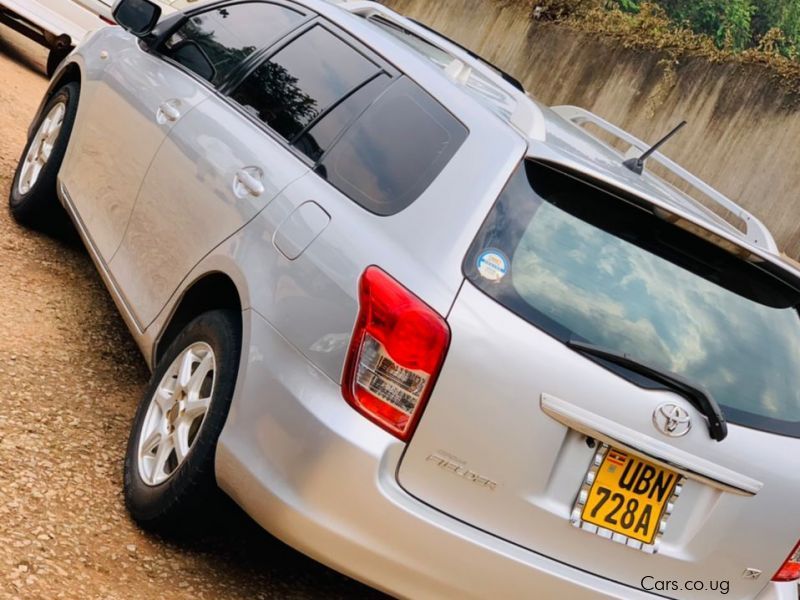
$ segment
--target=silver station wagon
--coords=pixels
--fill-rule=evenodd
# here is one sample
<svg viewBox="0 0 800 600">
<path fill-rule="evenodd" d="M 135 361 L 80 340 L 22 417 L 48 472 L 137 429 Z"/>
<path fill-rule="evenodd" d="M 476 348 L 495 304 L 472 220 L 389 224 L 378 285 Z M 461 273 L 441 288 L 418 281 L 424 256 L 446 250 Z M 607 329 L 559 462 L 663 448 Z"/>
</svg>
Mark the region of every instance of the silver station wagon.
<svg viewBox="0 0 800 600">
<path fill-rule="evenodd" d="M 800 368 L 800 273 L 781 257 L 766 227 L 744 210 L 632 135 L 577 107 L 542 107 L 510 76 L 428 28 L 374 3 L 289 0 L 176 3 L 179 12 L 165 16 L 148 0 L 120 0 L 113 11 L 119 26 L 96 31 L 61 64 L 35 118 L 11 191 L 10 210 L 20 223 L 47 228 L 69 214 L 154 374 L 134 420 L 125 461 L 125 501 L 134 519 L 148 530 L 175 531 L 203 519 L 220 487 L 271 533 L 328 565 L 397 596 L 421 598 L 796 598 L 800 564 Z"/>
</svg>

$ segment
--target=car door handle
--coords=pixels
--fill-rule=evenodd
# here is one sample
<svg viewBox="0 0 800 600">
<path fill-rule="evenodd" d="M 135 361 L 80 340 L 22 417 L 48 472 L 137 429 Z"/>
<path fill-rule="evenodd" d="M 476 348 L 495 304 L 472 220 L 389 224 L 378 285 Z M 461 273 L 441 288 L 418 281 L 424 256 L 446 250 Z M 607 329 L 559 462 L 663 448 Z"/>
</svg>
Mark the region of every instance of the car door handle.
<svg viewBox="0 0 800 600">
<path fill-rule="evenodd" d="M 233 189 L 235 195 L 239 198 L 244 198 L 248 196 L 257 197 L 264 193 L 265 188 L 261 180 L 263 176 L 263 171 L 257 167 L 247 167 L 237 171 L 234 178 Z"/>
<path fill-rule="evenodd" d="M 171 99 L 160 104 L 157 110 L 156 115 L 157 122 L 160 124 L 164 124 L 168 122 L 176 122 L 181 116 L 180 105 L 180 101 L 175 99 Z"/>
</svg>

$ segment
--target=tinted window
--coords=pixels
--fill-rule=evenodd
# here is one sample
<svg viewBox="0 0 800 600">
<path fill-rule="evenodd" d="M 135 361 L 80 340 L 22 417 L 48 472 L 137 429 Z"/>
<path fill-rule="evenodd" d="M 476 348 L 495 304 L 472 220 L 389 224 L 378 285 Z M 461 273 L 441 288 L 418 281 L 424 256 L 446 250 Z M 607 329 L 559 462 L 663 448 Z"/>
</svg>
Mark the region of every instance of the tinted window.
<svg viewBox="0 0 800 600">
<path fill-rule="evenodd" d="M 292 140 L 321 113 L 380 70 L 375 64 L 326 29 L 317 25 L 277 52 L 258 67 L 233 93 L 232 97 L 288 140 Z"/>
<path fill-rule="evenodd" d="M 317 171 L 344 193 L 370 211 L 380 215 L 392 215 L 406 208 L 427 188 L 449 161 L 469 134 L 465 127 L 437 102 L 414 83 L 403 77 L 396 81 L 358 120 L 340 139 L 324 158 Z"/>
<path fill-rule="evenodd" d="M 255 51 L 268 46 L 301 22 L 304 16 L 300 13 L 278 5 L 265 3 L 244 3 L 222 7 L 193 16 L 171 36 L 165 45 L 164 53 L 218 86 L 246 58 Z"/>
<path fill-rule="evenodd" d="M 513 176 L 479 234 L 465 262 L 465 273 L 479 288 L 533 324 L 565 342 L 572 337 L 625 354 L 703 385 L 715 398 L 730 422 L 800 438 L 800 340 L 799 291 L 756 266 L 637 207 L 546 167 L 528 163 Z M 478 270 L 488 253 L 505 265 L 504 275 Z"/>
<path fill-rule="evenodd" d="M 391 80 L 388 75 L 382 74 L 368 82 L 336 106 L 321 118 L 305 133 L 295 142 L 295 146 L 315 162 L 319 159 L 335 140 L 337 136 L 361 114 L 366 108 L 388 85 Z"/>
</svg>

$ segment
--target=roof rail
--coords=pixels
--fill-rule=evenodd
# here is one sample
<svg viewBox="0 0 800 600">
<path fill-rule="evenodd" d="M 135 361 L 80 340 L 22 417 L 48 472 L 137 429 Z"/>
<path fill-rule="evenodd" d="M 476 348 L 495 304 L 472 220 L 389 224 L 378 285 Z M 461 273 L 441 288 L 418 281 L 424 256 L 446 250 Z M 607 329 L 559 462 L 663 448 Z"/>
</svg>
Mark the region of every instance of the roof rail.
<svg viewBox="0 0 800 600">
<path fill-rule="evenodd" d="M 745 238 L 754 245 L 773 253 L 778 253 L 777 245 L 768 229 L 759 219 L 724 195 L 659 152 L 657 151 L 650 156 L 648 160 L 657 162 L 674 175 L 701 192 L 713 201 L 739 218 L 744 222 L 746 227 Z M 598 116 L 580 107 L 566 105 L 551 107 L 558 115 L 577 126 L 582 127 L 589 122 L 630 145 L 626 156 L 633 155 L 634 150 L 638 156 L 649 149 L 650 145 Z"/>
<path fill-rule="evenodd" d="M 424 40 L 449 55 L 454 61 L 444 69 L 445 75 L 453 82 L 459 85 L 465 85 L 474 70 L 486 76 L 490 75 L 498 81 L 497 87 L 502 90 L 502 84 L 510 87 L 514 92 L 508 96 L 516 103 L 505 119 L 525 137 L 544 141 L 546 133 L 545 118 L 540 107 L 528 97 L 520 83 L 491 63 L 435 30 L 415 20 L 399 14 L 385 6 L 369 0 L 339 0 L 338 4 L 350 12 L 363 17 L 378 16 L 392 24 Z"/>
<path fill-rule="evenodd" d="M 471 57 L 479 61 L 492 69 L 507 82 L 519 91 L 525 93 L 525 89 L 523 84 L 519 80 L 490 61 L 439 31 L 432 28 L 418 20 L 410 17 L 405 17 L 410 21 L 429 32 L 439 37 L 468 54 Z"/>
<path fill-rule="evenodd" d="M 544 115 L 540 107 L 535 102 L 527 98 L 520 98 L 509 119 L 509 123 L 513 126 L 525 136 L 534 140 L 543 141 L 546 139 L 546 128 Z"/>
</svg>

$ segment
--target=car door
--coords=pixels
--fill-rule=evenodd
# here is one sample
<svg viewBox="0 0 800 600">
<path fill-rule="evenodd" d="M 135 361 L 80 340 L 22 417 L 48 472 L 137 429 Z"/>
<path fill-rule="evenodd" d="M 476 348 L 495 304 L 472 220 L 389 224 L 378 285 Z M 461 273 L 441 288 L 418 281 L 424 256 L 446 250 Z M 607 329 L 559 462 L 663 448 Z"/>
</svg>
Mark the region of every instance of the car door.
<svg viewBox="0 0 800 600">
<path fill-rule="evenodd" d="M 205 101 L 177 125 L 157 155 L 143 185 L 137 205 L 120 249 L 109 266 L 138 321 L 145 326 L 151 323 L 188 272 L 202 257 L 258 214 L 282 189 L 308 172 L 313 162 L 290 144 L 337 105 L 342 98 L 379 74 L 381 68 L 342 39 L 343 34 L 330 25 L 314 20 L 252 61 L 252 65 L 226 96 L 216 95 Z"/>
<path fill-rule="evenodd" d="M 68 173 L 67 189 L 98 253 L 106 262 L 110 261 L 121 242 L 143 181 L 157 151 L 172 128 L 196 106 L 210 96 L 213 86 L 221 86 L 248 55 L 265 46 L 304 18 L 303 14 L 271 3 L 249 2 L 188 14 L 188 20 L 156 51 L 146 51 L 137 40 L 122 30 L 110 30 L 84 51 L 102 58 L 96 63 L 108 66 L 87 70 L 88 88 L 82 96 L 82 112 L 87 115 L 82 127 L 78 128 L 63 172 Z M 197 56 L 209 58 L 209 62 L 198 61 Z M 196 69 L 180 68 L 183 62 Z"/>
<path fill-rule="evenodd" d="M 92 13 L 72 0 L 3 0 L 1 4 L 4 12 L 10 12 L 34 24 L 43 31 L 56 35 L 68 35 L 73 44 L 80 42 L 89 31 L 99 28 L 103 23 Z"/>
<path fill-rule="evenodd" d="M 208 96 L 208 89 L 194 78 L 166 64 L 161 58 L 143 50 L 135 38 L 121 29 L 111 28 L 84 49 L 89 67 L 86 71 L 79 115 L 81 126 L 75 128 L 62 171 L 62 180 L 98 254 L 108 263 L 118 247 L 130 217 L 140 186 L 156 152 L 171 129 L 179 119 Z"/>
<path fill-rule="evenodd" d="M 104 21 L 113 23 L 112 16 L 113 0 L 71 0 L 72 2 L 81 6 L 99 16 Z"/>
</svg>

